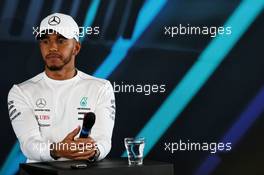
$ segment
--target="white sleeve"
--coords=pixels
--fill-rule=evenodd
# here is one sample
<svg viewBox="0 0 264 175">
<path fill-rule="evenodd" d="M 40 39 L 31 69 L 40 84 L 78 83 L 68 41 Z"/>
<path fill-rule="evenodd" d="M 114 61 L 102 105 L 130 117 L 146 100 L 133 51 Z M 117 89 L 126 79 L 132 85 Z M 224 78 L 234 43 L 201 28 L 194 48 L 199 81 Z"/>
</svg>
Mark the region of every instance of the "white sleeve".
<svg viewBox="0 0 264 175">
<path fill-rule="evenodd" d="M 30 104 L 29 100 L 25 96 L 17 85 L 14 85 L 9 92 L 8 97 L 8 104 L 9 116 L 15 133 L 19 141 L 21 149 L 24 155 L 29 159 L 37 161 L 46 161 L 53 160 L 50 155 L 50 143 L 44 141 L 42 137 L 40 132 L 39 127 L 37 120 L 34 115 L 33 108 Z"/>
<path fill-rule="evenodd" d="M 98 149 L 100 150 L 100 155 L 98 159 L 99 160 L 100 160 L 106 157 L 106 155 L 110 152 L 111 148 L 112 131 L 113 131 L 115 116 L 115 101 L 114 92 L 112 86 L 108 80 L 107 82 L 104 86 L 100 91 L 100 92 L 95 110 L 96 120 L 94 125 L 91 131 L 91 137 L 96 141 Z"/>
</svg>

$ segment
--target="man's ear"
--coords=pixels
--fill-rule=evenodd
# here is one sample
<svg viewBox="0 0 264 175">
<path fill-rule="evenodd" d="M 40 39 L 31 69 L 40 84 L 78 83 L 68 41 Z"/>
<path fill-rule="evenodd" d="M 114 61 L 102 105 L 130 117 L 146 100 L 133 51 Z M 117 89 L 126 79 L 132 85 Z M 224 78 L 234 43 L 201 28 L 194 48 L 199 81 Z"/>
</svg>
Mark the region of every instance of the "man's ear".
<svg viewBox="0 0 264 175">
<path fill-rule="evenodd" d="M 77 42 L 75 42 L 74 54 L 75 56 L 78 55 L 79 51 L 80 53 L 81 46 L 80 42 L 75 41 Z"/>
</svg>

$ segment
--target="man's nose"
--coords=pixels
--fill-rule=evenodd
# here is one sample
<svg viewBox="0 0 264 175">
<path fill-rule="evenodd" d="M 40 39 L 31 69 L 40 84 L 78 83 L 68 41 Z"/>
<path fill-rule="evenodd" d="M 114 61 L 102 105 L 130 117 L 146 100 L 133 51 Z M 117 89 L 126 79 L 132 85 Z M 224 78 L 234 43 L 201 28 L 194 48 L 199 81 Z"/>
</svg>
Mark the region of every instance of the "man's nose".
<svg viewBox="0 0 264 175">
<path fill-rule="evenodd" d="M 58 46 L 56 42 L 55 41 L 51 41 L 50 43 L 49 50 L 52 51 L 57 51 L 58 50 Z"/>
</svg>

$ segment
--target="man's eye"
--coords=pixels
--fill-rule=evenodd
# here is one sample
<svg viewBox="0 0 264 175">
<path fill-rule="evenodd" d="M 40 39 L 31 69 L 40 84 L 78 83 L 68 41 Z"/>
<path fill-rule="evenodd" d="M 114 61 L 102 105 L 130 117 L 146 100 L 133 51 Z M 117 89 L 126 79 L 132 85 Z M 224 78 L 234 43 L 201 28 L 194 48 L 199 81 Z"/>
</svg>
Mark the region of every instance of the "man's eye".
<svg viewBox="0 0 264 175">
<path fill-rule="evenodd" d="M 48 44 L 48 40 L 47 39 L 43 39 L 42 41 L 41 39 L 41 43 L 46 44 Z"/>
<path fill-rule="evenodd" d="M 61 44 L 65 42 L 65 39 L 60 39 L 57 41 Z"/>
</svg>

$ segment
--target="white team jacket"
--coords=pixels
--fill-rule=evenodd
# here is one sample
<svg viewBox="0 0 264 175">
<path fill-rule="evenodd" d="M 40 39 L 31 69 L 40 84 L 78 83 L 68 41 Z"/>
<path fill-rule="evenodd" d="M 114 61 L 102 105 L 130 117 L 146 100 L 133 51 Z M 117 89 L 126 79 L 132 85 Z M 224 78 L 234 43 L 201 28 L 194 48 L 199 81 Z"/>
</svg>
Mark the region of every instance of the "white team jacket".
<svg viewBox="0 0 264 175">
<path fill-rule="evenodd" d="M 109 152 L 111 148 L 111 140 L 115 116 L 115 99 L 112 86 L 109 81 L 93 77 L 77 70 L 77 75 L 70 79 L 66 80 L 55 80 L 51 79 L 43 72 L 32 78 L 20 84 L 12 86 L 8 96 L 8 109 L 11 122 L 16 135 L 20 143 L 21 150 L 28 159 L 27 162 L 40 161 L 49 161 L 53 160 L 50 155 L 49 144 L 62 141 L 68 133 L 74 130 L 78 125 L 82 126 L 84 113 L 90 112 L 94 112 L 96 116 L 96 120 L 90 135 L 97 143 L 98 148 L 100 152 L 99 160 L 103 159 Z"/>
</svg>

